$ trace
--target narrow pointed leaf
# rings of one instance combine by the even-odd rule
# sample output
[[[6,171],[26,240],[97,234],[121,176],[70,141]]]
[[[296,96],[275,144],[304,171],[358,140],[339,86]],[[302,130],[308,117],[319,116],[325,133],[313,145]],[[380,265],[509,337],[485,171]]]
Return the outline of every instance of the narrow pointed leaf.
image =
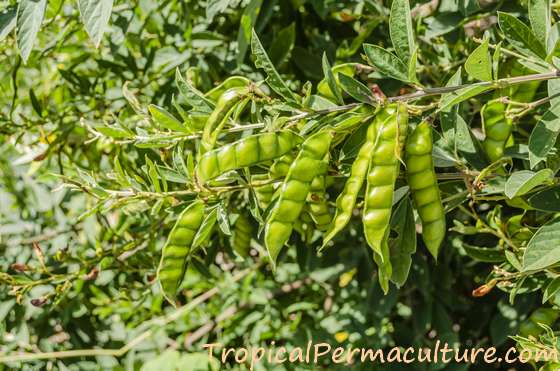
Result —
[[[289,88],[286,83],[281,77],[272,63],[260,41],[255,31],[253,29],[251,42],[252,48],[252,52],[255,58],[255,66],[264,70],[267,75],[267,79],[266,80],[272,90],[289,101],[292,102],[297,102],[298,100],[296,96]]]
[[[403,62],[407,64],[416,48],[415,44],[409,0],[393,0],[391,8],[389,24],[390,32],[390,36],[397,55]]]

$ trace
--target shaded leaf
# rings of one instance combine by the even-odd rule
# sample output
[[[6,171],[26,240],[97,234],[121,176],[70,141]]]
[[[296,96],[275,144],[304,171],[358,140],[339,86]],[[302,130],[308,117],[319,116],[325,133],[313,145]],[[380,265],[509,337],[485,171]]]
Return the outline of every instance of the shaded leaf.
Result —
[[[511,199],[526,194],[534,188],[545,183],[553,178],[553,172],[549,169],[543,169],[535,173],[529,170],[523,170],[513,173],[508,179],[505,185],[505,195]]]
[[[545,159],[553,147],[560,132],[560,103],[551,107],[543,116],[534,128],[529,139],[529,159],[531,168],[535,167],[538,164]]]
[[[369,89],[365,85],[358,81],[344,74],[338,74],[340,84],[343,90],[355,99],[363,103],[372,104],[376,101]]]
[[[240,65],[243,61],[249,45],[251,40],[251,32],[254,26],[262,5],[263,0],[252,0],[245,9],[242,15],[240,26],[237,39],[238,43],[237,64]]]
[[[281,66],[284,61],[288,58],[294,47],[296,34],[295,31],[295,23],[292,22],[290,25],[280,30],[276,35],[271,45],[269,52],[269,56],[272,63],[276,66]]]
[[[211,113],[215,107],[214,103],[205,97],[203,93],[196,89],[189,81],[184,79],[181,74],[179,68],[176,68],[175,81],[178,87],[179,91],[181,95],[188,104],[192,106],[195,111],[202,112]]]
[[[523,258],[523,271],[537,270],[541,270],[557,263],[560,262],[560,219],[554,219],[541,227],[530,240],[525,251]]]
[[[539,210],[543,211],[556,212],[560,212],[560,186],[555,186],[539,192],[529,197],[527,201],[529,205]]]
[[[14,7],[0,14],[0,42],[15,28],[16,24],[16,19],[17,11]]]

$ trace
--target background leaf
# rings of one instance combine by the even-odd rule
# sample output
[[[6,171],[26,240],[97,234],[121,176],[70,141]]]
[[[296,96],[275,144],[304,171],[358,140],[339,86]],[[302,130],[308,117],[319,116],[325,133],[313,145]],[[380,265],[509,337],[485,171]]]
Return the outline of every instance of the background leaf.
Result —
[[[16,26],[17,11],[14,7],[13,9],[9,9],[5,11],[0,14],[0,41],[2,41]]]
[[[42,23],[46,7],[46,0],[21,0],[19,3],[17,13],[17,42],[21,57],[26,64],[37,36],[37,35]]]
[[[107,26],[110,18],[113,5],[113,0],[78,0],[78,5],[82,21],[89,36],[94,43],[96,47],[99,47],[100,42]]]

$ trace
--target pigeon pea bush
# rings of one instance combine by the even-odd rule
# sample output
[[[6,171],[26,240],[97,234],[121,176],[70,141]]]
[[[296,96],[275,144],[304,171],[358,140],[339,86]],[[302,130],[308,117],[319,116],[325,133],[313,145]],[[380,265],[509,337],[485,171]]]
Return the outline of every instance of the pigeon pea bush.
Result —
[[[316,339],[360,347],[429,346],[438,340],[457,345],[555,349],[560,303],[560,234],[557,136],[560,132],[560,4],[547,0],[511,1],[316,1],[212,0],[207,2],[147,1],[133,3],[77,1],[77,7],[63,2],[25,0],[8,2],[0,15],[2,63],[0,121],[0,218],[2,342],[0,360],[10,368],[145,369],[200,364],[204,369],[221,367],[206,358],[200,344],[217,342],[232,346],[280,343],[292,348]],[[527,367],[549,370],[559,365],[533,359]],[[458,369],[444,364],[423,365],[419,369]],[[460,364],[459,369],[482,369],[489,366]]]

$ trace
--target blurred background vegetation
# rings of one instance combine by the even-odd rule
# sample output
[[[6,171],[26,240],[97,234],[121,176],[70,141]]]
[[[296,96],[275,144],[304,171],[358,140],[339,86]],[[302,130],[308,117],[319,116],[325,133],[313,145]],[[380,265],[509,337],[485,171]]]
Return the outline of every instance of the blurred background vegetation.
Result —
[[[217,293],[165,325],[150,320],[177,311],[164,301],[154,279],[161,248],[178,212],[175,199],[153,195],[135,196],[118,193],[117,166],[124,168],[137,182],[149,184],[149,170],[154,164],[167,176],[170,189],[180,190],[185,178],[173,169],[173,155],[162,138],[151,137],[145,114],[148,103],[166,107],[178,115],[172,101],[181,99],[174,79],[176,67],[185,75],[196,66],[198,89],[207,91],[233,73],[259,81],[265,77],[254,67],[245,35],[253,26],[278,70],[294,91],[301,92],[307,80],[314,84],[322,79],[321,56],[324,50],[332,63],[362,62],[362,42],[387,46],[389,0],[300,0],[116,1],[98,48],[82,23],[76,1],[48,0],[40,31],[25,64],[17,47],[14,26],[17,1],[9,0],[0,5],[0,354],[95,348],[118,349],[149,328],[151,335],[120,358],[109,355],[6,363],[0,369],[143,370],[220,368],[208,362],[201,345],[212,341],[234,346],[266,344],[273,340],[288,347],[305,346],[310,339],[353,347],[430,346],[438,339],[463,346],[498,346],[501,350],[516,344],[509,336],[517,335],[519,324],[541,304],[543,283],[535,276],[513,288],[494,289],[485,297],[474,298],[471,294],[503,260],[463,246],[495,247],[500,239],[491,233],[472,234],[463,228],[450,232],[437,265],[424,250],[415,255],[408,283],[384,296],[378,284],[369,250],[353,226],[334,247],[318,257],[315,246],[300,245],[287,251],[275,275],[261,262],[262,248],[254,239],[252,255],[244,260],[233,255],[218,237],[190,266],[179,298],[182,305],[218,286]],[[526,17],[524,4],[513,1],[471,0],[411,1],[422,65],[419,74],[433,86],[442,86],[478,45],[475,40],[487,32],[492,41],[497,9]],[[501,365],[414,365],[416,370],[489,370]],[[371,76],[388,96],[403,92],[401,84],[372,72]],[[502,219],[500,206],[488,202],[480,211],[489,220],[499,223],[515,214],[510,209]],[[455,194],[462,181],[443,184],[443,193]],[[463,109],[475,128],[477,120],[470,106]],[[467,218],[457,208],[447,220]],[[397,370],[399,365],[375,366],[376,370]],[[296,369],[287,364],[277,369]]]

